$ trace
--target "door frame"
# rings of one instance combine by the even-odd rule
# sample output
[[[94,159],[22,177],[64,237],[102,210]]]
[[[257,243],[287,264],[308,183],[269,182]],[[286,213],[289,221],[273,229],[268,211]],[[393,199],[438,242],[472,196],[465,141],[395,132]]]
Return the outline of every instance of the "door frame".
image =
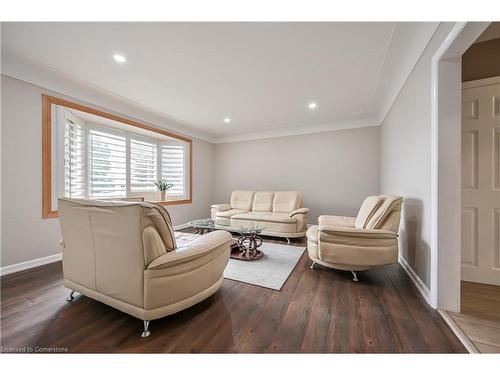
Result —
[[[489,22],[457,22],[453,27],[433,56],[431,62],[431,250],[431,265],[430,300],[432,307],[456,312],[460,311],[460,262],[461,164],[461,97],[462,91],[461,68],[461,57],[464,53],[490,24]]]

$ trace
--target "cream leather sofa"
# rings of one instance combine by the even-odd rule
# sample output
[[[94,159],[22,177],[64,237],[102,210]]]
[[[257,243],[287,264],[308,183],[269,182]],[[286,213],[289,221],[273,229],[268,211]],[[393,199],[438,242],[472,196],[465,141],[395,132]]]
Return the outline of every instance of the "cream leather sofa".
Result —
[[[261,234],[265,235],[290,238],[302,237],[306,234],[308,208],[302,208],[302,202],[301,193],[297,191],[241,191],[233,191],[229,204],[215,204],[211,206],[211,216],[215,223],[217,228],[232,227],[244,226],[255,223],[263,224],[266,228]]]
[[[138,203],[59,199],[59,215],[62,234],[64,286],[72,291],[67,301],[72,301],[75,291],[120,310],[144,321],[143,337],[149,336],[149,321],[166,316],[187,308],[207,298],[218,290],[223,280],[223,272],[229,260],[231,235],[225,231],[215,231],[204,236],[182,235],[175,236],[168,213],[162,206],[150,203]]]
[[[311,269],[317,263],[327,267],[343,270],[349,270],[353,273],[354,281],[358,281],[356,271],[366,270],[372,267],[391,264],[396,262],[398,258],[398,233],[403,198],[396,196],[379,195],[381,196],[370,196],[365,199],[356,217],[322,215],[318,219],[318,225],[310,227],[307,232],[307,246],[309,257],[313,262]]]

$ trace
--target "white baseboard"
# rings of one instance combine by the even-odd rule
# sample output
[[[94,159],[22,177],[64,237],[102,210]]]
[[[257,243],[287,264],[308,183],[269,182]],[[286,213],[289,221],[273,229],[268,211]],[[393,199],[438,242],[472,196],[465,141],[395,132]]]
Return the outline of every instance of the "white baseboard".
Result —
[[[0,268],[0,276],[3,276],[17,272],[18,272],[33,268],[52,263],[62,260],[62,253],[23,262],[15,264],[6,266]],[[191,226],[187,223],[182,224],[172,227],[176,230],[185,229]]]
[[[0,268],[0,276],[4,276],[10,274],[33,268],[52,263],[62,260],[62,253],[53,255],[28,261],[6,266]]]
[[[435,308],[432,303],[431,294],[429,288],[425,284],[406,261],[405,259],[400,256],[398,259],[399,263],[406,272],[418,290],[425,300],[431,307]]]

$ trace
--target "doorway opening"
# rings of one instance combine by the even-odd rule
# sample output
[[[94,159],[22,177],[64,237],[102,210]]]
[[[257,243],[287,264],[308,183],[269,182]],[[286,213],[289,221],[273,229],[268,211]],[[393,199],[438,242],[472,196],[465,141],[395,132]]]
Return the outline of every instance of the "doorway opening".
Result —
[[[437,289],[436,304],[451,327],[471,352],[491,352],[500,353],[500,23],[471,23],[463,24],[436,63],[436,105],[436,158],[437,163],[436,196],[436,239],[439,251],[436,269]]]

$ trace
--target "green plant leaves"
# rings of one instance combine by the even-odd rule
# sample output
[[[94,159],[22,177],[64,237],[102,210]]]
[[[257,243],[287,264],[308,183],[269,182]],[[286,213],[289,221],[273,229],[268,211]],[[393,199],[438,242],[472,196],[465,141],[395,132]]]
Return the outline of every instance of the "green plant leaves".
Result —
[[[154,181],[155,186],[157,187],[159,191],[166,191],[173,187],[175,185],[172,183],[170,183],[166,180],[168,179],[156,179],[158,180]]]

